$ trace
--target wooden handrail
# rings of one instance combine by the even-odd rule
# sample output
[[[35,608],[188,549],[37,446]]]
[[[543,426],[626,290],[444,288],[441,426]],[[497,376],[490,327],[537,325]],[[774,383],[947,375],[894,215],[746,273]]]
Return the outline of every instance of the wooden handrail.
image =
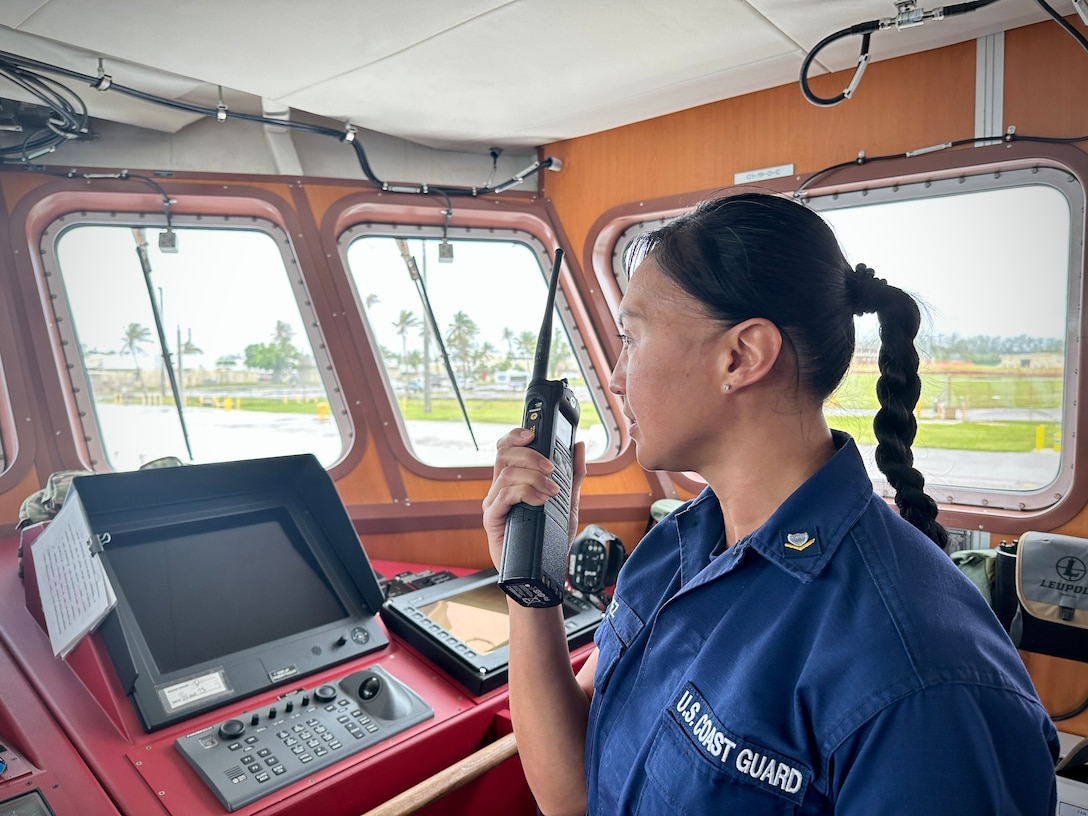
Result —
[[[510,733],[374,808],[366,812],[363,816],[408,816],[494,768],[517,753],[517,746],[514,734]]]

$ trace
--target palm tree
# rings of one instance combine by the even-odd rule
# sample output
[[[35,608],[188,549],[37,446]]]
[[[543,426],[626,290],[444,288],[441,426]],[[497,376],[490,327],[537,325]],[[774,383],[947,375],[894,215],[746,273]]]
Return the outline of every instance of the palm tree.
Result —
[[[479,331],[477,324],[463,311],[458,311],[454,315],[446,336],[446,344],[452,351],[456,359],[461,362],[463,374],[467,378],[471,371],[471,352]]]
[[[136,381],[143,388],[142,376],[137,354],[146,343],[150,342],[151,336],[150,329],[137,323],[130,323],[125,329],[122,339],[123,343],[121,353],[130,353],[134,361]]]
[[[402,343],[402,364],[403,358],[407,353],[406,343],[408,334],[412,330],[420,327],[421,323],[420,319],[416,317],[412,311],[402,309],[396,321],[392,324],[397,335],[400,336]]]
[[[202,354],[203,350],[194,343],[192,339],[192,330],[188,329],[187,339],[182,346],[181,350],[184,355],[195,355]]]
[[[277,320],[275,326],[273,338],[273,344],[278,348],[283,348],[290,344],[294,334],[294,331],[290,324],[281,320]]]
[[[554,331],[550,350],[549,367],[550,371],[549,376],[556,378],[560,377],[562,372],[569,369],[574,358],[572,349],[570,345],[565,331],[561,328]]]
[[[480,347],[473,351],[472,355],[472,367],[474,371],[480,374],[486,374],[490,368],[490,364],[497,353],[497,349],[492,343],[485,341]]]
[[[526,373],[530,370],[536,349],[537,341],[537,335],[530,331],[522,331],[515,339],[515,347],[521,359],[526,360]]]
[[[414,374],[422,368],[424,363],[424,359],[421,351],[415,349],[407,354],[402,360],[402,364],[409,373]]]

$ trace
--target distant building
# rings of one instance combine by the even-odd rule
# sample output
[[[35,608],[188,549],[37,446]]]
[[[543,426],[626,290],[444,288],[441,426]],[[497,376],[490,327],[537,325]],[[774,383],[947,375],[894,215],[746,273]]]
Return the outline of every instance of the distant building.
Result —
[[[851,368],[855,370],[867,370],[869,369],[876,370],[878,362],[879,348],[864,346],[860,344],[856,346],[851,362]]]
[[[1001,355],[999,364],[1000,368],[1021,369],[1061,369],[1064,365],[1064,355],[1059,352],[1026,352],[1021,353]]]

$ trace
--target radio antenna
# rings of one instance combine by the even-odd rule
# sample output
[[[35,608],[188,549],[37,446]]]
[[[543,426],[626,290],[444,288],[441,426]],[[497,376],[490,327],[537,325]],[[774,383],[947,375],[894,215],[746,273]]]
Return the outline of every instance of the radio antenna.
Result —
[[[556,247],[551,276],[549,283],[545,312],[537,343],[532,374],[532,380],[547,379],[547,371],[550,353],[552,321],[560,268],[563,255],[563,249]]]

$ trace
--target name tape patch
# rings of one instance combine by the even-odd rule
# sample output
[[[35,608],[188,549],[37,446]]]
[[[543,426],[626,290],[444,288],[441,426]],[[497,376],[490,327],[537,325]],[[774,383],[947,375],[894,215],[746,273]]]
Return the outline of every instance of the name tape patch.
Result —
[[[669,713],[676,724],[704,758],[719,766],[722,771],[748,784],[752,784],[801,805],[812,774],[811,770],[801,763],[769,750],[753,742],[741,739],[727,729],[695,686],[689,682],[683,688],[671,704]]]

